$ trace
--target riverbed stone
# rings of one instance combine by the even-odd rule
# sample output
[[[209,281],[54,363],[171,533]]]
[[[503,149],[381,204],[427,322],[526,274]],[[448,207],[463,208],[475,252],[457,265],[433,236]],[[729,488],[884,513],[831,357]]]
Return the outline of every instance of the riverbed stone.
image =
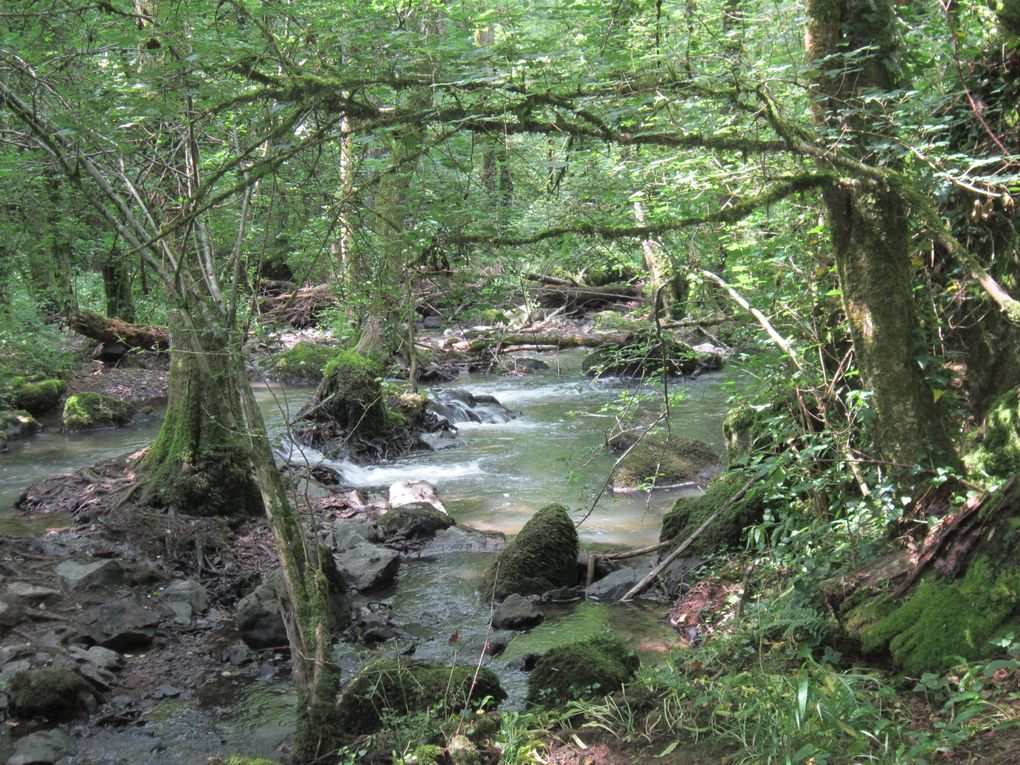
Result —
[[[79,618],[77,626],[79,635],[88,641],[116,651],[124,651],[147,647],[152,641],[165,613],[162,609],[146,608],[131,597],[127,597],[89,609]]]
[[[388,511],[379,517],[379,527],[386,540],[402,539],[406,540],[431,538],[438,531],[454,525],[455,521],[444,512],[437,511],[431,504],[421,503],[399,506]]]
[[[74,753],[75,747],[73,740],[68,734],[59,729],[34,732],[18,740],[15,744],[15,752],[7,761],[7,765],[52,765],[62,759]]]
[[[41,426],[29,412],[22,410],[2,410],[0,414],[0,441],[8,441],[26,437],[41,430]]]
[[[61,596],[62,593],[56,589],[20,581],[11,583],[6,587],[5,597],[10,600],[34,603],[50,601]]]
[[[23,670],[13,675],[7,685],[11,713],[16,717],[24,719],[39,717],[54,721],[66,720],[87,709],[94,699],[92,688],[78,671],[71,669],[50,667]]]
[[[136,406],[131,402],[116,397],[94,392],[83,392],[69,396],[65,403],[62,420],[65,430],[76,431],[103,427],[122,426],[128,424],[136,415]]]
[[[634,677],[639,665],[639,659],[620,639],[609,635],[601,635],[596,637],[556,647],[545,653],[535,666],[528,680],[528,703],[549,707],[564,704],[572,700],[586,698],[613,693]]]
[[[67,385],[64,381],[57,379],[50,379],[36,382],[23,382],[14,389],[13,394],[14,405],[18,409],[24,410],[35,416],[42,415],[55,408],[61,397],[67,391]]]
[[[492,627],[497,630],[529,630],[544,621],[545,615],[531,600],[523,597],[517,593],[513,593],[505,598],[493,616],[492,621]]]
[[[208,592],[202,584],[194,580],[184,579],[171,581],[162,591],[162,601],[171,606],[176,603],[187,604],[193,611],[201,613],[207,609],[209,604]]]
[[[379,588],[393,581],[400,566],[400,557],[398,552],[381,546],[363,542],[338,553],[333,556],[337,567],[348,581],[360,592]]]
[[[612,572],[603,578],[592,583],[586,590],[587,597],[594,600],[606,600],[613,601],[618,600],[645,576],[643,571],[630,567],[624,567]]]
[[[369,521],[362,519],[345,519],[341,518],[334,522],[332,534],[333,548],[336,552],[342,552],[359,544],[380,542],[382,538],[377,526]]]
[[[388,492],[388,500],[391,508],[413,505],[427,504],[444,514],[448,511],[438,497],[437,487],[429,481],[421,480],[419,481],[397,481],[390,485]]]
[[[720,470],[722,466],[720,457],[710,446],[699,440],[679,436],[663,431],[644,434],[627,431],[610,439],[610,448],[624,453],[611,482],[615,491],[630,490],[646,487],[661,487],[679,484],[706,481]]]
[[[104,670],[109,671],[119,670],[123,666],[124,660],[123,656],[117,652],[97,645],[86,648],[78,646],[72,646],[68,649],[71,656],[78,661],[87,663]]]
[[[110,587],[122,584],[125,580],[125,569],[117,559],[104,559],[81,563],[70,560],[61,562],[55,569],[56,574],[71,591],[81,591],[99,587]]]

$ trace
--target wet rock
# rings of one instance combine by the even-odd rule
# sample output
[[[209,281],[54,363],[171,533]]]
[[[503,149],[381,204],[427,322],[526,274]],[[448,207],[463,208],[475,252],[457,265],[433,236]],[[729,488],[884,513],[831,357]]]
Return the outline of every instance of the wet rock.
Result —
[[[544,619],[544,613],[538,609],[532,601],[515,593],[508,596],[499,607],[493,616],[492,623],[493,628],[499,630],[528,630],[540,624]]]
[[[590,698],[613,693],[633,677],[639,666],[639,659],[622,641],[612,636],[605,635],[553,648],[544,654],[535,666],[528,682],[528,702],[550,707],[576,699]]]
[[[614,490],[619,491],[668,486],[694,482],[706,481],[720,470],[722,466],[719,455],[708,445],[695,439],[676,436],[665,431],[647,433],[631,431],[626,431],[610,439],[610,449],[624,453],[614,474],[612,483]]]
[[[224,655],[224,659],[231,665],[237,667],[245,665],[253,660],[253,656],[251,650],[243,641],[237,641],[228,648]]]
[[[378,588],[387,584],[395,578],[400,564],[400,554],[391,549],[364,542],[355,545],[333,556],[337,567],[348,581],[359,591],[364,591]]]
[[[431,433],[424,433],[419,436],[420,443],[425,446],[434,451],[440,451],[458,446],[455,433],[449,430],[443,430]]]
[[[209,600],[206,588],[198,582],[193,580],[175,580],[163,589],[161,601],[174,613],[176,623],[185,626],[191,623],[192,614],[196,612],[201,613],[207,609]]]
[[[603,578],[619,568],[621,565],[611,560],[607,560],[603,555],[596,555],[596,560],[594,574],[596,580]],[[579,573],[582,577],[586,577],[589,557],[591,553],[583,550],[579,552],[577,565]]]
[[[115,559],[106,559],[82,563],[69,560],[61,562],[55,569],[56,574],[71,591],[81,591],[99,587],[112,587],[124,583],[126,573],[121,563]]]
[[[440,421],[452,426],[459,422],[493,423],[505,423],[517,416],[501,404],[495,397],[488,395],[476,395],[467,390],[454,388],[455,389],[437,389],[433,391],[428,403],[428,408]]]
[[[84,711],[94,702],[93,690],[80,673],[74,670],[57,668],[37,668],[20,671],[10,679],[7,689],[11,712],[15,717],[24,718],[40,717],[53,721],[67,720]]]
[[[7,761],[7,765],[52,765],[63,758],[73,754],[75,750],[74,742],[68,734],[58,729],[33,733],[18,740],[15,747],[15,752]]]
[[[132,598],[128,597],[89,609],[79,618],[77,626],[79,635],[89,642],[117,651],[125,651],[148,646],[152,641],[164,615],[163,611],[144,607]]]
[[[702,565],[705,559],[696,556],[675,559],[659,576],[665,581],[668,592],[675,595],[680,594],[693,583],[695,570]]]
[[[560,604],[576,602],[580,600],[584,594],[584,589],[583,584],[571,587],[561,587],[552,589],[547,591],[541,595],[540,601],[544,603],[556,603]]]
[[[336,552],[342,552],[359,544],[379,542],[382,538],[378,528],[369,521],[360,519],[337,519],[334,523],[332,532],[333,548]]]
[[[26,437],[40,430],[42,426],[25,410],[2,410],[0,414],[0,441],[4,442]]]
[[[589,586],[586,591],[587,597],[594,600],[618,600],[644,577],[644,572],[630,567],[624,567],[613,572]]]
[[[629,378],[642,378],[653,375],[662,374],[673,377],[687,376],[699,370],[697,355],[691,347],[678,341],[663,337],[662,341],[653,340],[620,347],[603,346],[590,353],[582,362],[582,371],[588,376],[615,376]]]
[[[515,372],[521,374],[528,374],[549,369],[549,364],[539,359],[532,357],[521,356],[506,358],[505,365],[508,371]]]
[[[428,504],[438,511],[445,514],[447,512],[445,507],[438,497],[436,485],[424,480],[420,481],[399,481],[390,485],[388,492],[389,507],[394,508],[411,505]]]
[[[505,547],[506,542],[505,535],[500,532],[492,531],[483,531],[460,525],[456,525],[437,531],[434,537],[425,543],[420,552],[420,557],[437,557],[456,553],[473,552],[497,552]]]
[[[10,600],[34,603],[38,603],[52,600],[61,596],[62,593],[58,590],[25,582],[12,582],[6,589],[5,597]]]
[[[435,509],[431,504],[407,504],[388,511],[379,518],[379,527],[386,540],[402,539],[406,540],[431,538],[439,531],[454,525],[455,521],[446,514]]]
[[[62,419],[65,430],[76,431],[103,427],[124,426],[134,418],[137,410],[133,403],[116,397],[94,392],[83,392],[69,396],[65,402]]]

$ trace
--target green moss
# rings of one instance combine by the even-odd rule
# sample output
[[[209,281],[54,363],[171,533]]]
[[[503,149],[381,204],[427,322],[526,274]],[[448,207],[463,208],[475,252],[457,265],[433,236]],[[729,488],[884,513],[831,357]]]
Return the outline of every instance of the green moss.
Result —
[[[338,723],[345,738],[350,739],[377,731],[382,727],[384,717],[427,712],[444,715],[472,706],[476,706],[487,698],[496,703],[506,698],[497,676],[489,670],[483,668],[479,673],[469,700],[468,696],[475,672],[475,666],[446,666],[424,662],[398,659],[384,659],[371,664],[361,671],[341,694],[338,704]]]
[[[271,371],[274,376],[285,381],[316,383],[320,381],[323,377],[325,367],[341,352],[334,346],[308,341],[300,341],[292,347],[277,354],[270,360],[269,365]]]
[[[665,373],[670,376],[683,376],[691,374],[699,368],[695,353],[688,345],[666,338],[661,341],[651,336],[647,341],[616,348],[610,347],[601,347],[586,356],[582,363],[582,370],[586,375],[595,376],[606,375],[628,377],[642,377]]]
[[[982,554],[971,561],[963,577],[956,580],[940,579],[932,575],[923,578],[904,601],[868,626],[866,614],[857,616],[856,611],[869,606],[859,606],[851,616],[864,626],[859,631],[862,648],[866,653],[878,653],[887,650],[894,662],[910,675],[945,671],[958,663],[959,658],[974,660],[989,656],[995,648],[989,642],[1005,630],[1020,604],[1020,569],[1008,566],[999,572],[988,556]],[[889,604],[880,603],[872,608],[885,609]]]
[[[694,439],[679,437],[663,431],[647,434],[637,442],[621,461],[613,478],[613,485],[615,489],[631,488],[648,483],[659,485],[667,485],[693,480],[702,476],[719,465],[719,456],[705,443]]]
[[[121,426],[128,424],[137,412],[134,404],[108,395],[92,392],[83,392],[71,396],[66,400],[62,416],[64,428],[68,430],[84,430],[98,427]]]
[[[67,385],[63,380],[55,379],[50,379],[37,382],[23,382],[13,389],[13,402],[17,408],[26,410],[33,415],[39,415],[44,414],[57,406],[60,398],[67,390]]]
[[[454,525],[454,520],[447,515],[426,504],[414,504],[394,508],[388,511],[379,518],[378,523],[380,530],[387,539],[399,536],[406,539],[432,537],[438,531]]]
[[[496,557],[483,575],[480,590],[484,599],[502,600],[509,594],[539,594],[558,587],[575,585],[577,581],[578,536],[574,525],[565,507],[553,504],[538,511],[524,526],[518,534]]]
[[[572,700],[607,695],[619,689],[634,676],[639,666],[639,658],[618,638],[606,635],[554,648],[546,653],[537,663],[528,680],[528,703],[550,707],[562,705]]]
[[[315,395],[315,401],[306,408],[308,418],[320,421],[330,421],[351,433],[383,433],[388,431],[390,422],[381,383],[384,370],[378,362],[350,350],[339,352],[325,367],[323,380]]]
[[[731,462],[737,457],[747,453],[750,449],[754,439],[754,431],[758,421],[758,412],[753,406],[743,405],[730,409],[726,414],[723,420],[723,432],[727,448],[727,455]]]
[[[711,482],[703,495],[696,497],[678,498],[663,520],[660,541],[673,540],[678,543],[683,541],[729,501],[747,481],[746,477],[736,473],[723,473]],[[741,543],[744,529],[761,518],[763,507],[752,488],[717,517],[690,546],[689,553],[695,555],[710,555]]]
[[[645,319],[639,319],[631,318],[617,311],[609,310],[596,313],[594,317],[594,327],[596,330],[611,331],[633,331],[638,330],[651,331],[651,324]]]
[[[19,438],[40,430],[41,426],[28,412],[21,410],[0,410],[0,440]]]
[[[1000,397],[994,402],[985,420],[979,439],[979,444],[964,457],[969,470],[991,476],[1004,478],[1020,473],[1020,390],[1014,389]]]

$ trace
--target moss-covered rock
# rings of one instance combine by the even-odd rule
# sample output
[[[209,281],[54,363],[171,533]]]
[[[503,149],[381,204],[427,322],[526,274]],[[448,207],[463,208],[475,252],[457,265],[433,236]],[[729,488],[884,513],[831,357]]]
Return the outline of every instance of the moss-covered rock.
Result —
[[[618,311],[611,310],[599,311],[594,316],[594,329],[604,331],[634,331],[643,330],[649,332],[653,331],[653,326],[647,319],[635,318],[625,315]]]
[[[387,413],[386,400],[381,385],[384,372],[382,365],[374,360],[350,350],[345,350],[338,353],[325,367],[323,379],[310,402],[298,415],[303,419],[328,423],[350,434],[384,432],[389,429],[390,419]]]
[[[83,392],[68,397],[63,410],[63,427],[68,430],[84,430],[99,427],[122,426],[128,424],[136,414],[136,406],[130,402],[100,393],[90,392]]]
[[[682,542],[716,512],[723,508],[742,487],[746,481],[746,477],[733,473],[723,473],[710,482],[703,495],[696,497],[685,497],[677,499],[669,512],[663,518],[660,541],[672,540]],[[761,501],[753,487],[738,500],[725,509],[701,534],[688,549],[688,554],[699,556],[710,555],[741,543],[744,529],[761,519],[763,510]]]
[[[1013,630],[1020,622],[1017,612],[1020,603],[1020,566],[998,566],[983,554],[971,562],[961,578],[943,579],[931,574],[921,579],[902,603],[894,603],[888,595],[879,595],[851,608],[845,620],[847,631],[859,640],[863,651],[871,655],[887,653],[904,672],[915,676],[925,672],[942,672],[959,663],[960,659],[974,660],[990,656],[994,650],[991,640]]]
[[[36,382],[23,382],[14,388],[12,395],[13,403],[18,409],[22,409],[33,415],[42,415],[56,407],[61,397],[67,391],[67,385],[63,380],[55,379],[49,379]]]
[[[964,458],[969,469],[975,472],[985,473],[990,476],[1003,478],[1020,474],[1020,388],[1008,392],[996,400],[988,413],[978,438],[978,444]]]
[[[575,526],[563,505],[553,504],[538,511],[524,526],[518,534],[496,557],[484,573],[480,589],[483,598],[501,601],[510,594],[541,594],[554,588],[576,585],[578,576],[577,568],[578,538]]]
[[[323,379],[325,367],[340,353],[340,349],[330,345],[308,341],[300,341],[292,347],[273,356],[269,363],[269,370],[274,377],[290,382],[301,383],[317,383]]]
[[[719,455],[709,446],[703,442],[695,439],[680,437],[664,431],[647,434],[623,448],[630,448],[618,466],[613,478],[613,488],[617,490],[630,489],[645,486],[663,486],[690,481],[707,479],[720,465]],[[618,449],[621,445],[618,441],[609,445]]]
[[[475,666],[447,666],[425,662],[402,659],[384,659],[366,666],[343,691],[338,702],[338,726],[346,740],[377,731],[382,727],[384,715],[405,715],[428,711],[443,715],[480,704],[484,698],[498,704],[507,697],[497,676],[488,669],[481,669],[471,692]]]
[[[52,721],[66,720],[85,710],[88,702],[95,696],[91,686],[78,672],[69,669],[51,668],[39,668],[20,671],[11,678],[7,688],[11,711],[16,716],[22,718],[42,717]]]
[[[758,422],[758,412],[753,406],[743,405],[730,409],[724,417],[722,425],[726,446],[728,460],[732,464],[735,459],[749,452],[753,443]]]
[[[399,537],[405,539],[423,539],[435,536],[436,532],[455,525],[455,521],[446,514],[441,512],[430,505],[421,503],[395,507],[379,517],[378,524],[379,528],[387,540]]]
[[[608,695],[618,690],[635,675],[639,667],[639,659],[619,638],[604,635],[554,648],[546,653],[537,663],[528,680],[528,703],[550,707],[562,705],[572,700]]]
[[[699,369],[697,355],[689,345],[665,338],[661,341],[651,336],[647,341],[619,347],[601,347],[586,356],[582,363],[582,371],[589,376],[599,376],[603,375],[638,378],[661,374],[672,376],[683,376],[692,374]]]
[[[42,426],[25,410],[1,410],[0,415],[0,442],[22,438],[40,430]]]

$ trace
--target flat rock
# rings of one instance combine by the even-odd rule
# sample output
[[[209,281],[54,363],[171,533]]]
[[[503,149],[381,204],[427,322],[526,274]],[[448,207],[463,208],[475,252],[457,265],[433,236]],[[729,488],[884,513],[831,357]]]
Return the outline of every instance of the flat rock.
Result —
[[[420,557],[438,557],[452,554],[474,552],[498,552],[506,546],[506,536],[500,532],[494,531],[483,531],[466,526],[456,525],[436,532],[434,537],[426,542],[420,552]]]
[[[121,563],[114,559],[105,559],[81,563],[68,560],[61,563],[54,569],[57,575],[71,591],[80,591],[100,587],[110,587],[122,584],[125,580],[125,571]]]
[[[377,527],[369,521],[361,519],[341,519],[334,521],[332,536],[334,549],[337,552],[343,552],[359,544],[381,542],[381,536]]]
[[[518,594],[514,593],[506,597],[493,616],[492,623],[493,628],[497,630],[528,630],[540,624],[544,620],[545,614],[536,607],[532,601]]]
[[[99,646],[93,646],[86,649],[79,646],[71,646],[68,653],[79,662],[85,662],[103,670],[112,671],[120,669],[123,665],[124,661],[123,657],[115,651]]]
[[[54,599],[61,596],[62,593],[58,590],[25,582],[12,582],[7,588],[5,595],[8,599],[29,602],[40,602]]]
[[[209,604],[209,597],[206,588],[198,582],[193,580],[174,580],[163,589],[160,600],[173,612],[177,624],[185,626],[191,623],[193,613],[200,613],[206,610]]]
[[[367,543],[361,543],[333,556],[337,567],[348,581],[359,591],[375,589],[391,582],[395,577],[399,568],[400,560],[399,553],[391,549]]]
[[[412,482],[408,481],[399,481],[390,485],[388,493],[388,500],[391,507],[395,508],[409,505],[428,504],[440,512],[446,514],[446,508],[438,497],[436,486],[428,481],[421,480]]]
[[[612,572],[602,579],[595,582],[587,588],[586,593],[588,597],[594,600],[618,600],[644,577],[644,573],[634,568],[626,567]]]
[[[7,760],[7,765],[52,765],[61,759],[73,754],[75,750],[74,742],[68,734],[58,729],[33,733],[20,739],[16,742],[14,754]]]
[[[89,609],[79,618],[77,626],[80,635],[91,642],[116,651],[125,651],[148,646],[152,641],[164,615],[163,610],[149,609],[144,607],[132,598],[123,598],[118,600]]]

